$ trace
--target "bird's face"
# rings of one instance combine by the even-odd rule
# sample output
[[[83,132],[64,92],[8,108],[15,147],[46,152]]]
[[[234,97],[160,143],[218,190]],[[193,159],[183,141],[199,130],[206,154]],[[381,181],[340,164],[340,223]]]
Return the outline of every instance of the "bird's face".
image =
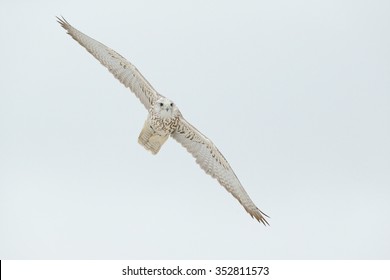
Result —
[[[170,100],[166,98],[161,98],[154,104],[153,108],[155,112],[159,114],[162,118],[169,118],[176,117],[178,110],[174,103]]]

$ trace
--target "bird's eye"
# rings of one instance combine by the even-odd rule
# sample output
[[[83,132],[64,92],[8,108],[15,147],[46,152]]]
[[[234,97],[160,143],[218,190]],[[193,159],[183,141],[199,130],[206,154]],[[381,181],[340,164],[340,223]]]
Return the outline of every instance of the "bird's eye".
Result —
[[[159,103],[160,107],[164,106],[163,105],[163,103]]]
[[[170,103],[171,108],[173,105],[173,103]]]

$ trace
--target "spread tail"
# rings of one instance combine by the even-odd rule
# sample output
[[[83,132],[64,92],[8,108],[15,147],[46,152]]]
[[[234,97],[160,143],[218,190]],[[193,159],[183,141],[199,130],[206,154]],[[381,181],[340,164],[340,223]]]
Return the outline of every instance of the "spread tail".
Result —
[[[162,136],[155,132],[151,127],[148,122],[147,120],[138,138],[138,143],[140,144],[146,149],[152,152],[152,154],[157,154],[159,151],[161,147],[166,141],[168,139],[169,135]]]

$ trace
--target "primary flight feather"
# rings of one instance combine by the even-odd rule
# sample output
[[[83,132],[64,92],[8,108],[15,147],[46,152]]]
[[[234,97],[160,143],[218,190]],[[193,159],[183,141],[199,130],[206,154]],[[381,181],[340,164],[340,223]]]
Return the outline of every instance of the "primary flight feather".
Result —
[[[269,225],[266,219],[267,215],[257,208],[243,187],[227,161],[211,140],[206,137],[188,122],[183,117],[180,111],[172,101],[158,93],[142,75],[137,68],[118,53],[99,42],[84,34],[72,26],[63,18],[57,18],[62,27],[67,30],[68,34],[96,58],[102,64],[126,87],[127,87],[137,96],[148,111],[148,115],[143,128],[138,138],[139,143],[154,154],[157,154],[161,147],[170,136],[180,143],[190,153],[195,157],[196,161],[203,170],[212,177],[217,179],[220,184],[237,199],[248,213],[258,221],[265,225]]]

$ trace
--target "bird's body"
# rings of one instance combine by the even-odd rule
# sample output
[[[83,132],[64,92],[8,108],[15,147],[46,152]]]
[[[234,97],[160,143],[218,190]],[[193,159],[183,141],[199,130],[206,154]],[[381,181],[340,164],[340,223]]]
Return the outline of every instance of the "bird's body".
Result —
[[[266,219],[267,215],[257,208],[243,187],[227,161],[211,140],[206,137],[188,122],[183,117],[181,113],[174,103],[157,92],[142,75],[134,65],[129,62],[123,57],[113,50],[79,31],[72,26],[64,18],[58,18],[58,21],[65,30],[81,45],[105,66],[118,80],[132,91],[137,96],[148,111],[148,115],[143,128],[138,138],[138,142],[153,154],[157,154],[162,146],[170,136],[180,143],[183,146],[195,157],[196,161],[205,172],[214,178],[216,178],[221,185],[237,199],[249,214],[264,225],[268,224]]]
[[[139,143],[154,154],[157,154],[162,146],[172,133],[174,133],[178,126],[181,115],[181,113],[173,102],[166,98],[162,97],[149,109],[149,113],[147,119],[141,132],[138,139]]]

